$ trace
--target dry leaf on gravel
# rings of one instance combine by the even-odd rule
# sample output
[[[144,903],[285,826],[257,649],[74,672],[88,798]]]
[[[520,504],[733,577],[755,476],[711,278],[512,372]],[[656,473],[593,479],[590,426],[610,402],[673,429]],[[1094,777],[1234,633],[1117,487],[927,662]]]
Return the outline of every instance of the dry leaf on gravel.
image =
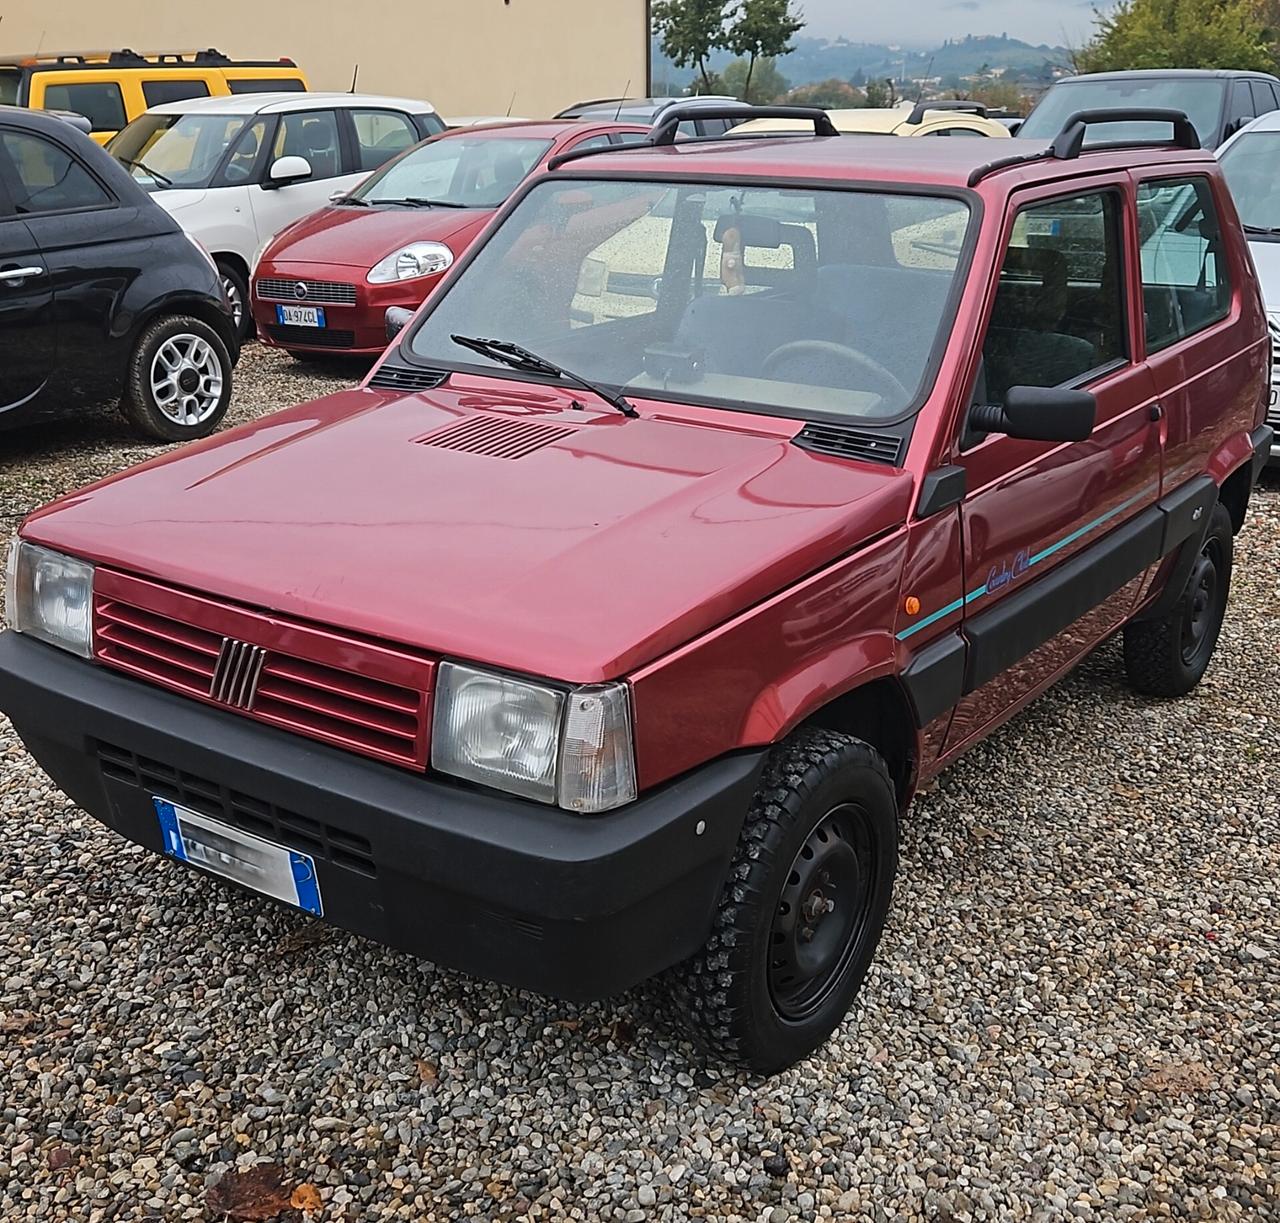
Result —
[[[260,1164],[249,1168],[231,1170],[207,1190],[206,1203],[212,1216],[224,1216],[239,1223],[264,1223],[291,1208],[290,1194],[285,1184],[285,1170],[276,1164]]]
[[[311,1214],[320,1212],[323,1204],[318,1189],[311,1183],[302,1183],[295,1187],[290,1196],[290,1205],[295,1209]]]
[[[1139,1081],[1139,1088],[1166,1095],[1182,1095],[1206,1090],[1213,1086],[1215,1081],[1213,1074],[1203,1063],[1197,1062],[1169,1064],[1150,1072]]]

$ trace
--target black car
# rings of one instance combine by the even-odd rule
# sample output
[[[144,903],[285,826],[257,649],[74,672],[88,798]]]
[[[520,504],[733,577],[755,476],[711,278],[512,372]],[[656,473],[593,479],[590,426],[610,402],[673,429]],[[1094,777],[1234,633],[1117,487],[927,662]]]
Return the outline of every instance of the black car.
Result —
[[[1016,132],[1019,137],[1049,142],[1061,131],[1068,116],[1079,111],[1109,108],[1175,109],[1187,113],[1205,149],[1215,149],[1233,133],[1256,116],[1280,109],[1280,79],[1264,73],[1222,70],[1154,69],[1085,74],[1062,78],[1051,87]],[[1167,124],[1118,122],[1099,126],[1086,138],[1086,143],[1113,142],[1140,143],[1167,137]]]
[[[215,263],[131,177],[129,171],[69,122],[53,114],[0,105],[0,428],[87,404],[118,400],[127,419],[144,435],[167,440],[186,440],[211,434],[228,409],[239,340]]]

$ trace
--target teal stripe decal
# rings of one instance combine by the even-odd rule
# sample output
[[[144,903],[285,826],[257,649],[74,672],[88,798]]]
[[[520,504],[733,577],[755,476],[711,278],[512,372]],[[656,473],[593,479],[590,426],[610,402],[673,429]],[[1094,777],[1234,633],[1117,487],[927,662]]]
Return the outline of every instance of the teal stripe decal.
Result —
[[[1158,489],[1158,484],[1153,484],[1049,546],[1029,557],[1027,564],[1028,569],[1057,553],[1113,519]],[[955,600],[906,629],[896,633],[897,640],[904,641],[914,634],[990,593],[986,583],[959,599]]]

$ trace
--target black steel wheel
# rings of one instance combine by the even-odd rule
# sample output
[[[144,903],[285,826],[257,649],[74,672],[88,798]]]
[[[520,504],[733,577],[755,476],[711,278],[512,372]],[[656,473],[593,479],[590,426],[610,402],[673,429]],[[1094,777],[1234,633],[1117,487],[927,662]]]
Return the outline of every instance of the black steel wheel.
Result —
[[[1136,690],[1152,696],[1175,697],[1185,695],[1196,686],[1211,663],[1227,609],[1233,557],[1233,533],[1230,515],[1220,503],[1214,507],[1205,536],[1178,601],[1163,617],[1133,621],[1124,628],[1124,663],[1129,680]]]
[[[721,1058],[761,1073],[772,1073],[802,1059],[823,1043],[843,1020],[869,967],[889,910],[897,861],[897,795],[883,758],[865,742],[827,730],[807,729],[776,746],[767,762],[724,886],[709,939],[701,952],[672,971],[673,989],[693,1035]]]

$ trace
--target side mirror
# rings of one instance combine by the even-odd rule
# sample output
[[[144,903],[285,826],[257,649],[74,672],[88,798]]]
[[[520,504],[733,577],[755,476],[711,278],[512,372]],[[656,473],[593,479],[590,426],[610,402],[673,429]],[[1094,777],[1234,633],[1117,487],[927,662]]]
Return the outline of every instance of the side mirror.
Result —
[[[1091,392],[1053,387],[1014,386],[1008,390],[1004,404],[976,405],[970,412],[970,427],[985,433],[1002,433],[1017,439],[1047,441],[1081,441],[1090,437],[1096,421],[1096,398]]]
[[[387,309],[384,316],[386,334],[388,341],[393,340],[414,317],[414,311],[403,307],[393,306]]]
[[[1019,120],[1007,124],[1010,136],[1013,137],[1017,136],[1025,120]]]
[[[275,189],[311,178],[313,173],[312,166],[306,158],[295,155],[288,155],[276,159],[271,165],[268,178],[263,187]]]

